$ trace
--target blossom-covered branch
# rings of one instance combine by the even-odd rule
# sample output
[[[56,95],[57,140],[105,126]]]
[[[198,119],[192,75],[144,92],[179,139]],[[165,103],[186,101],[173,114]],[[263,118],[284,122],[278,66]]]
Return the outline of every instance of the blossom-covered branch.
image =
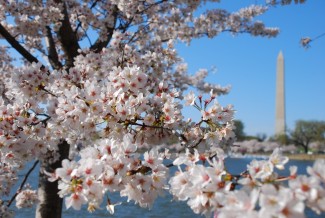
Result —
[[[10,200],[9,202],[8,200],[7,206],[10,207],[10,206],[14,200],[15,200],[17,196],[22,190],[30,174],[35,168],[39,162],[38,160],[36,161],[35,161],[31,168],[28,171],[24,177],[24,178],[18,189],[15,194],[14,194]]]
[[[0,8],[1,25],[0,33],[25,59],[22,66],[15,66],[7,48],[0,48],[1,71],[0,124],[0,198],[7,196],[17,179],[17,172],[29,161],[37,159],[41,162],[40,175],[40,186],[37,192],[28,188],[15,196],[17,208],[28,207],[37,202],[39,216],[48,216],[50,207],[60,216],[62,198],[67,208],[78,210],[85,204],[91,213],[104,205],[111,214],[120,202],[110,202],[109,193],[116,192],[142,207],[151,208],[155,200],[167,190],[178,200],[187,202],[194,213],[224,217],[273,217],[279,214],[283,217],[302,217],[306,206],[318,212],[324,211],[324,178],[323,161],[316,161],[314,166],[308,169],[309,176],[297,175],[296,168],[290,168],[290,175],[278,175],[274,168],[283,169],[288,159],[283,156],[280,149],[276,149],[268,160],[253,160],[242,174],[233,175],[230,169],[225,168],[224,161],[236,138],[233,131],[235,110],[232,105],[224,106],[217,102],[218,95],[229,93],[230,88],[205,82],[209,71],[202,69],[193,74],[188,74],[187,65],[178,54],[175,45],[181,42],[190,43],[194,38],[213,37],[226,32],[233,34],[247,33],[253,36],[272,37],[278,35],[278,28],[269,28],[255,18],[268,10],[266,6],[253,5],[234,12],[214,8],[197,15],[201,4],[209,1],[125,0],[90,1],[68,0],[59,0],[31,1],[2,1]],[[198,121],[184,120],[183,105],[196,108]],[[0,205],[0,216],[12,216],[10,210],[7,205]],[[170,175],[168,169],[173,166],[178,169],[176,175]],[[41,54],[47,68],[34,58]],[[187,91],[190,86],[200,91],[200,95]],[[218,1],[210,0],[213,5],[217,6]]]

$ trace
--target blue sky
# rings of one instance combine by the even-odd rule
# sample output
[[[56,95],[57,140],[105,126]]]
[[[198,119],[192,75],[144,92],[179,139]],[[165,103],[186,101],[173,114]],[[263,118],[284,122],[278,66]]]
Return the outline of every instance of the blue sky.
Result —
[[[233,104],[236,110],[236,119],[242,120],[245,126],[245,134],[253,135],[264,133],[270,136],[274,134],[275,124],[275,101],[276,61],[278,53],[282,50],[285,61],[285,76],[286,118],[287,128],[292,130],[296,121],[300,119],[307,120],[325,120],[325,63],[325,36],[314,41],[309,49],[302,48],[299,42],[302,37],[308,36],[313,38],[325,33],[325,0],[309,0],[305,4],[299,5],[279,6],[272,8],[258,19],[264,21],[267,26],[280,27],[279,37],[269,39],[260,37],[253,37],[246,34],[235,37],[226,32],[214,39],[201,39],[193,41],[190,46],[178,45],[180,55],[188,62],[189,72],[193,73],[201,68],[210,68],[215,65],[218,71],[208,77],[207,81],[220,84],[224,86],[230,84],[232,88],[230,94],[220,97],[219,102],[223,104]],[[217,7],[222,7],[231,11],[255,2],[264,2],[249,0],[227,0],[220,4],[213,4]],[[213,8],[212,3],[205,8]],[[191,114],[185,112],[185,117]]]

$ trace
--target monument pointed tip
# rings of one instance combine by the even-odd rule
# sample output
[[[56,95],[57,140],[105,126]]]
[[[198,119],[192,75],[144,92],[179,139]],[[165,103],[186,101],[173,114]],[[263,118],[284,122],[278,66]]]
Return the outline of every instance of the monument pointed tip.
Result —
[[[283,54],[281,49],[278,55],[278,58],[283,58]]]

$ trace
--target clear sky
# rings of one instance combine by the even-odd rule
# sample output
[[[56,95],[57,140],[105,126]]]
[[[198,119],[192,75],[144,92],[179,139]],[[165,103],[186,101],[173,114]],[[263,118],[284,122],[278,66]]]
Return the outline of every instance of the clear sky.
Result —
[[[233,104],[236,110],[236,118],[244,122],[246,134],[253,135],[264,133],[270,136],[274,134],[275,128],[275,109],[276,63],[278,52],[282,50],[285,62],[285,90],[286,118],[287,128],[292,130],[296,121],[300,119],[307,120],[325,120],[325,35],[311,43],[311,47],[306,50],[299,44],[300,38],[308,36],[313,39],[325,32],[325,0],[307,0],[306,4],[273,7],[257,19],[264,21],[267,26],[280,27],[280,34],[275,38],[253,37],[247,34],[234,37],[228,33],[224,33],[214,39],[201,39],[193,41],[190,46],[178,45],[180,55],[188,62],[189,72],[193,73],[201,68],[210,68],[215,65],[218,71],[208,77],[207,81],[220,84],[224,86],[230,84],[232,88],[230,94],[220,97],[219,102],[223,104]],[[206,5],[206,8],[219,7],[233,11],[241,7],[264,1],[244,0],[227,0],[220,4]],[[188,112],[185,116],[190,116]]]

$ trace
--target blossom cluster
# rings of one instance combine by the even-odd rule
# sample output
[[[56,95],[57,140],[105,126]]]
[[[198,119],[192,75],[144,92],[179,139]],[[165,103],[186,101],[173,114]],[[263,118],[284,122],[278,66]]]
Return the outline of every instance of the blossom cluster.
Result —
[[[23,190],[16,196],[16,206],[17,208],[21,208],[32,207],[38,200],[38,196],[35,190],[27,189]]]
[[[143,161],[137,153],[139,149],[151,147],[155,145],[168,142],[170,136],[180,137],[190,149],[212,147],[211,152],[226,139],[233,137],[232,128],[233,111],[231,107],[221,107],[214,99],[213,91],[202,109],[203,121],[197,125],[193,122],[188,123],[183,121],[180,104],[180,93],[167,82],[157,80],[150,74],[144,74],[139,66],[113,67],[104,64],[84,64],[85,58],[81,58],[75,68],[71,68],[69,75],[64,71],[49,75],[43,70],[37,70],[39,65],[33,64],[25,71],[20,71],[13,75],[10,86],[12,98],[20,97],[22,108],[1,102],[1,130],[2,156],[10,158],[4,166],[21,166],[27,161],[34,157],[44,160],[47,156],[46,151],[56,151],[58,139],[64,138],[71,146],[71,159],[78,158],[78,163],[74,160],[63,160],[62,164],[63,168],[58,168],[53,172],[48,172],[51,177],[50,181],[59,180],[59,195],[65,198],[66,206],[80,209],[82,204],[88,204],[88,210],[92,211],[100,207],[106,192],[120,192],[121,196],[125,196],[134,201],[143,207],[151,207],[155,198],[167,188],[168,168],[162,163],[163,159],[169,157],[168,153],[161,153],[154,147],[143,155]],[[34,202],[28,192],[21,192],[16,199],[18,207],[22,207]],[[96,68],[98,74],[103,74],[111,67],[111,71],[98,82],[97,76],[89,74]],[[77,82],[74,72],[84,72]],[[103,52],[101,58],[110,57],[110,53]],[[89,53],[90,59],[96,59],[96,55]],[[34,99],[30,101],[30,95],[35,92]],[[44,102],[42,106],[37,105],[37,102]],[[5,177],[10,180],[9,171]],[[20,81],[13,84],[13,80]]]
[[[49,133],[44,126],[43,122],[44,120],[38,117],[35,111],[30,110],[30,105],[27,104],[21,107],[16,104],[13,105],[9,104],[5,105],[3,100],[0,97],[0,170],[1,174],[0,179],[0,194],[5,196],[9,195],[11,187],[14,185],[17,180],[17,172],[22,169],[26,162],[43,155],[49,150],[56,150],[56,142],[45,143]]]
[[[282,155],[281,150],[276,148],[268,160],[254,160],[247,166],[247,170],[241,174],[236,176],[232,175],[225,167],[224,162],[224,154],[219,151],[216,157],[211,159],[197,152],[193,153],[187,152],[176,159],[173,163],[179,167],[179,171],[170,180],[170,192],[179,200],[186,201],[195,213],[204,214],[209,218],[213,213],[218,217],[305,217],[304,212],[305,204],[319,214],[324,211],[325,189],[324,170],[322,166],[325,162],[324,160],[317,160],[312,167],[307,168],[309,176],[296,174],[297,166],[290,166],[290,175],[280,177],[275,169],[283,170],[288,158]],[[284,181],[288,181],[288,187],[284,186]]]
[[[59,3],[55,1],[51,0],[40,3],[33,1],[10,1],[2,0],[0,3],[0,16],[2,23],[13,35],[18,36],[26,48],[39,50],[42,54],[46,54],[42,41],[43,36],[49,36],[48,28],[53,28],[53,32],[57,33],[61,30],[62,24],[62,20],[67,16],[72,30],[76,33],[78,41],[86,40],[88,36],[88,31],[93,31],[103,42],[111,33],[111,29],[128,29],[131,25],[136,28],[133,39],[137,43],[143,47],[148,47],[148,44],[156,45],[159,42],[174,39],[190,42],[194,38],[198,38],[203,36],[214,37],[223,32],[228,31],[237,34],[246,31],[255,35],[272,37],[278,34],[278,29],[265,27],[261,22],[255,21],[255,17],[265,12],[268,8],[254,5],[232,13],[222,10],[215,9],[210,10],[198,17],[194,16],[195,12],[199,9],[200,5],[209,1],[192,1],[184,0],[175,2],[165,1],[154,1],[150,0],[140,1],[118,1],[114,0],[104,1],[81,1],[73,0]],[[54,41],[60,40],[57,34],[50,34]],[[151,38],[151,34],[155,36],[153,42],[147,41]],[[64,53],[60,51],[59,55],[64,58]],[[62,49],[62,45],[58,44],[58,48]],[[7,19],[9,15],[12,19]],[[219,2],[214,0],[210,2]]]
[[[88,147],[81,151],[79,161],[62,160],[62,168],[58,168],[50,177],[51,181],[59,179],[59,196],[65,197],[65,203],[67,208],[73,207],[74,209],[79,210],[83,204],[88,204],[88,211],[92,212],[100,207],[106,192],[120,192],[120,196],[126,196],[129,201],[133,201],[141,207],[151,207],[155,199],[160,195],[167,186],[166,182],[168,177],[168,169],[163,163],[165,156],[160,153],[155,149],[145,152],[143,156],[136,153],[137,147],[133,142],[132,135],[129,134],[124,136],[121,142],[115,140],[101,139],[96,141],[94,146]]]

